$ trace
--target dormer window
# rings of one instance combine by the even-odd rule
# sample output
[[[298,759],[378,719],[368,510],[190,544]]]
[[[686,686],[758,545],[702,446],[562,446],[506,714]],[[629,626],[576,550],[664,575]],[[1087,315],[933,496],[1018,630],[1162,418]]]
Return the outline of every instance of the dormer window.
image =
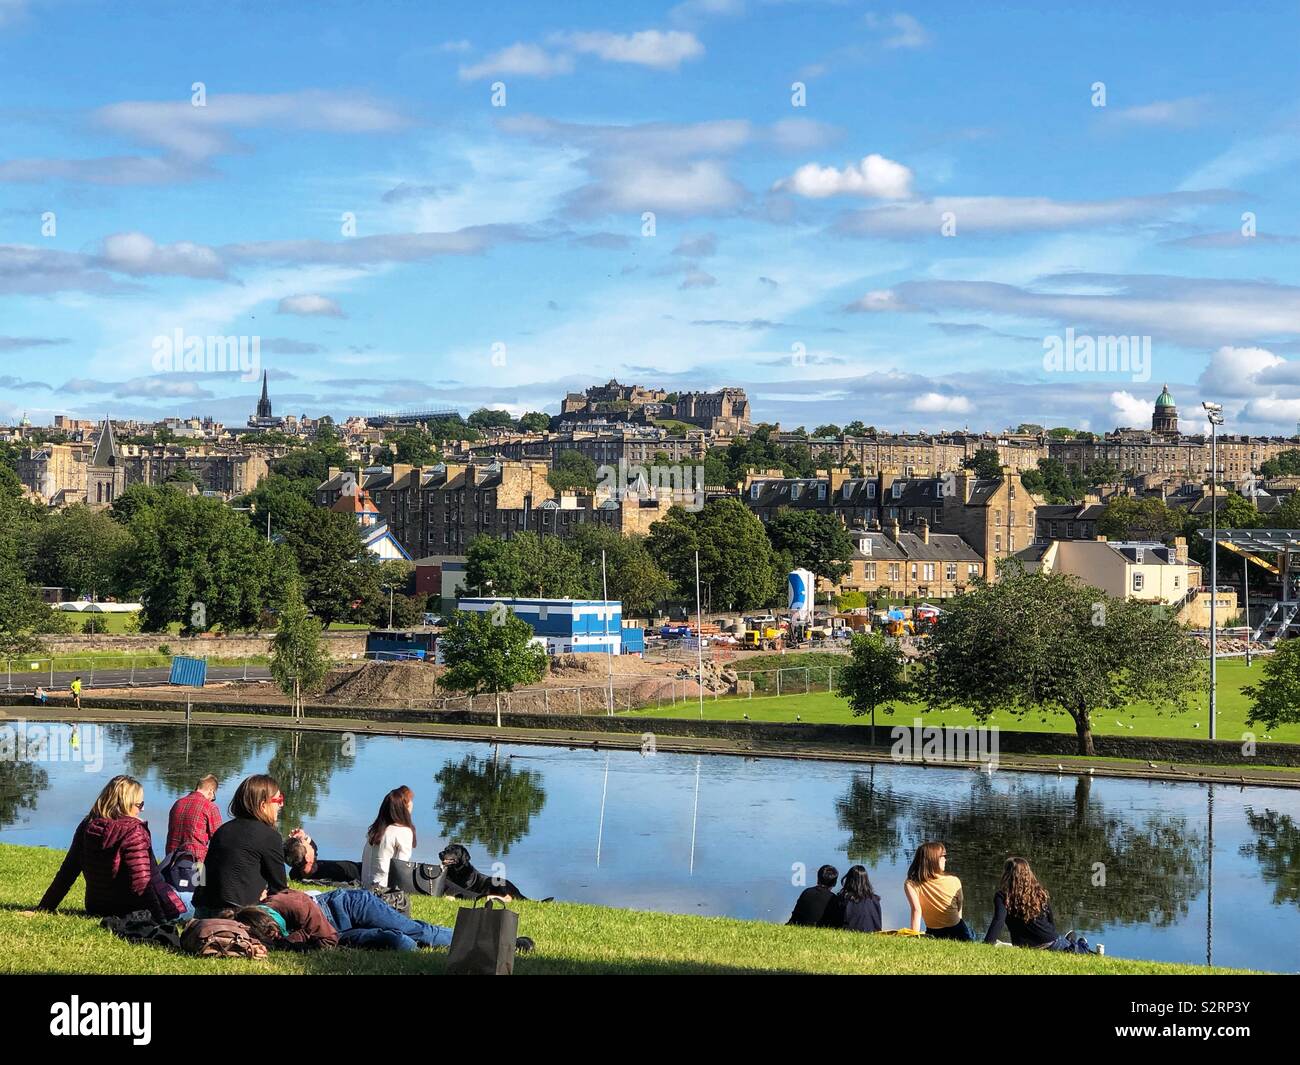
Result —
[[[872,542],[870,538],[865,537],[859,540],[859,548],[861,554],[868,555],[872,555]]]
[[[751,483],[751,499],[756,500],[759,496],[760,490],[760,486],[758,482]]]
[[[875,482],[869,482],[866,487],[866,494],[868,499],[875,499],[876,495],[876,486]]]
[[[791,485],[791,499],[795,500],[799,498],[801,490],[801,486],[797,484]]]
[[[892,496],[896,499],[901,497],[903,485],[902,482],[895,482],[892,486]]]
[[[818,489],[817,496],[819,500],[826,500],[827,487],[825,483],[818,483]]]

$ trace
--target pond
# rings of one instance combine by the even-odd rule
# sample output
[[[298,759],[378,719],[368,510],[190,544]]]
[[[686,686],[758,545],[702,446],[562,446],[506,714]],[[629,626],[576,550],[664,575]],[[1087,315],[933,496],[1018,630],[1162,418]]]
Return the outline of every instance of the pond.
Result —
[[[386,791],[402,783],[414,789],[419,859],[432,861],[449,838],[466,844],[481,871],[503,862],[506,875],[530,895],[621,907],[785,922],[797,893],[796,872],[830,862],[843,872],[852,861],[864,863],[881,898],[886,928],[903,926],[909,917],[901,885],[914,847],[930,838],[947,842],[949,869],[964,880],[967,918],[981,937],[990,917],[992,893],[1007,855],[1027,856],[1051,893],[1058,921],[1104,943],[1111,956],[1300,971],[1300,791],[922,767],[502,745],[414,738],[157,725],[82,726],[81,761],[0,761],[0,842],[63,848],[107,777],[123,771],[143,780],[156,849],[163,847],[168,806],[208,771],[220,777],[222,811],[239,779],[254,772],[273,772],[286,792],[282,829],[305,825],[327,858],[359,858],[365,831]]]

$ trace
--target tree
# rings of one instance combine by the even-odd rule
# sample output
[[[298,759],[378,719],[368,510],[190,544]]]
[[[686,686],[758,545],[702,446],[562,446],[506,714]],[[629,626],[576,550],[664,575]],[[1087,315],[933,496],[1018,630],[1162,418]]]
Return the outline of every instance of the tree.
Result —
[[[841,519],[836,514],[782,507],[766,526],[767,534],[775,550],[788,552],[794,568],[806,568],[818,576],[836,584],[849,572],[855,545]]]
[[[137,508],[129,524],[133,542],[123,556],[121,584],[138,592],[142,603],[142,627],[147,631],[161,631],[174,622],[180,622],[185,632],[202,631],[219,625],[225,632],[257,628],[264,610],[281,604],[296,575],[292,553],[269,544],[254,531],[242,515],[213,499],[164,490],[156,505]]]
[[[107,593],[114,590],[114,579],[120,568],[120,558],[130,545],[130,533],[106,512],[93,510],[82,503],[54,513],[40,528],[37,540],[35,562],[37,580],[48,586],[65,587],[75,596],[91,593]]]
[[[695,580],[695,551],[699,552],[700,580],[711,610],[746,610],[773,605],[783,589],[775,574],[773,548],[761,523],[739,499],[729,497],[710,501],[699,512],[689,512],[677,505],[651,526],[647,546],[653,559],[674,582],[679,593],[693,599]]]
[[[545,432],[549,429],[551,420],[549,415],[541,412],[529,412],[518,418],[518,429],[525,432]]]
[[[7,529],[0,532],[0,656],[13,657],[38,652],[43,648],[39,635],[58,630],[60,620],[41,598],[36,587],[30,584],[20,556],[18,538]]]
[[[428,420],[425,424],[433,440],[439,442],[467,440],[472,442],[481,439],[481,434],[475,429],[467,425],[465,421],[458,415],[450,415]]]
[[[326,627],[350,615],[355,603],[378,598],[377,562],[366,549],[354,516],[321,508],[311,508],[284,531],[284,541],[296,559],[298,572],[302,577],[302,591],[308,608]]]
[[[582,598],[591,594],[590,573],[576,550],[566,541],[554,536],[540,537],[534,532],[522,532],[506,540],[483,535],[475,537],[468,545],[465,576],[467,588],[477,595],[553,598]]]
[[[471,414],[467,420],[467,424],[472,427],[478,429],[504,428],[513,429],[516,423],[514,417],[510,415],[508,411],[500,409],[479,408]]]
[[[1060,460],[1048,458],[1038,459],[1037,469],[1026,471],[1022,474],[1022,483],[1027,490],[1043,496],[1049,504],[1060,505],[1078,501],[1083,496],[1083,489]]]
[[[931,709],[970,708],[981,723],[998,711],[1014,715],[1064,713],[1074,720],[1081,755],[1093,755],[1092,714],[1143,700],[1179,711],[1203,683],[1202,648],[1177,623],[1145,604],[1114,598],[1063,573],[1025,573],[1017,563],[1003,562],[996,583],[980,583],[950,602],[927,643],[917,690]]]
[[[844,427],[843,432],[845,436],[858,437],[876,436],[876,430],[874,426],[868,426],[859,420],[854,420]]]
[[[1266,729],[1272,730],[1280,725],[1300,722],[1300,640],[1292,639],[1279,641],[1274,651],[1264,662],[1262,683],[1243,688],[1243,692],[1251,701],[1246,725],[1253,728],[1258,721]]]
[[[816,438],[837,438],[841,436],[842,432],[841,428],[832,422],[816,427],[812,435]]]
[[[612,529],[593,523],[581,525],[570,540],[590,576],[591,583],[588,598],[604,599],[600,570],[601,552],[605,552],[608,593],[610,599],[620,601],[624,616],[651,616],[658,605],[672,593],[672,581],[651,556],[644,535],[624,536]]]
[[[850,611],[865,608],[868,600],[863,592],[851,590],[842,593],[836,599],[836,608],[841,611]]]
[[[905,699],[909,694],[910,686],[903,672],[903,657],[896,641],[889,640],[883,634],[860,632],[853,636],[850,647],[850,662],[839,671],[837,694],[847,700],[854,716],[862,716],[869,713],[871,717],[872,742],[875,743],[875,714],[878,707],[892,714],[893,702]]]
[[[1118,496],[1110,500],[1097,522],[1097,533],[1113,540],[1141,540],[1168,541],[1180,533],[1183,523],[1182,514],[1158,498],[1141,499],[1128,496]]]
[[[471,694],[492,693],[496,698],[497,728],[501,726],[500,693],[510,691],[522,684],[534,683],[546,675],[547,659],[545,650],[533,641],[533,628],[502,605],[498,611],[455,611],[450,616],[439,640],[439,645],[446,668],[441,678],[442,683],[451,689]]]
[[[1218,528],[1242,530],[1261,527],[1262,519],[1256,503],[1234,492],[1224,498],[1218,518]]]
[[[316,692],[320,689],[330,668],[330,658],[321,645],[321,622],[310,615],[296,587],[287,597],[287,601],[279,616],[276,634],[273,640],[270,668],[273,678],[282,691],[292,697],[293,717],[303,717],[302,697],[304,693]]]
[[[1077,435],[1075,430],[1067,427],[1056,427],[1047,431],[1047,436],[1053,439],[1060,440],[1068,440],[1073,438]]]
[[[1269,478],[1300,475],[1300,450],[1294,449],[1289,449],[1280,453],[1275,457],[1264,461],[1260,467],[1260,474],[1264,477]]]
[[[1000,479],[1002,475],[1002,462],[996,449],[980,448],[972,455],[967,457],[962,464],[963,468],[973,471],[978,478],[985,479]]]
[[[578,488],[595,489],[597,481],[597,468],[594,460],[576,451],[566,450],[560,452],[547,478],[548,482],[553,490],[558,493]]]
[[[532,818],[541,812],[546,800],[540,771],[518,768],[519,763],[468,755],[458,763],[447,762],[434,776],[439,789],[436,806],[442,835],[449,840],[483,843],[491,854],[501,856],[508,854],[510,846],[527,837]]]
[[[321,481],[312,481],[307,492],[302,491],[308,482],[304,479],[295,479],[280,473],[271,473],[261,481],[255,489],[237,501],[237,505],[249,508],[246,513],[253,528],[264,536],[266,532],[268,514],[270,518],[272,529],[281,533],[300,522],[306,520],[310,514],[318,509],[314,501],[315,488]]]

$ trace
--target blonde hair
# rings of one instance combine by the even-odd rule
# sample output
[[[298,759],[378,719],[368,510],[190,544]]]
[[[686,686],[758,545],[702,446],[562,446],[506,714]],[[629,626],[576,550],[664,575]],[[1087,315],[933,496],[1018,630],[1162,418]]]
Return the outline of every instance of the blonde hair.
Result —
[[[102,790],[89,811],[91,817],[110,819],[133,816],[137,807],[143,800],[144,789],[140,782],[131,776],[119,775],[112,778]]]

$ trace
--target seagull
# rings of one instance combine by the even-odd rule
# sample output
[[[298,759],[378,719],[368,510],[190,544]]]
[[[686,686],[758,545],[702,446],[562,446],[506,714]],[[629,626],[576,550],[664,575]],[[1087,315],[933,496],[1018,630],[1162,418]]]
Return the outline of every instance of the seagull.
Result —
[[[742,716],[744,720],[749,720],[748,714],[746,713],[742,715]]]
[[[1057,770],[1058,768],[1058,773],[1063,772],[1063,765],[1058,763]]]
[[[796,715],[796,721],[799,722],[802,720],[800,715]]]
[[[1152,762],[1148,762],[1148,767],[1155,769],[1160,768],[1157,764]]]
[[[1089,766],[1088,773],[1090,776],[1094,775],[1094,768]]]

